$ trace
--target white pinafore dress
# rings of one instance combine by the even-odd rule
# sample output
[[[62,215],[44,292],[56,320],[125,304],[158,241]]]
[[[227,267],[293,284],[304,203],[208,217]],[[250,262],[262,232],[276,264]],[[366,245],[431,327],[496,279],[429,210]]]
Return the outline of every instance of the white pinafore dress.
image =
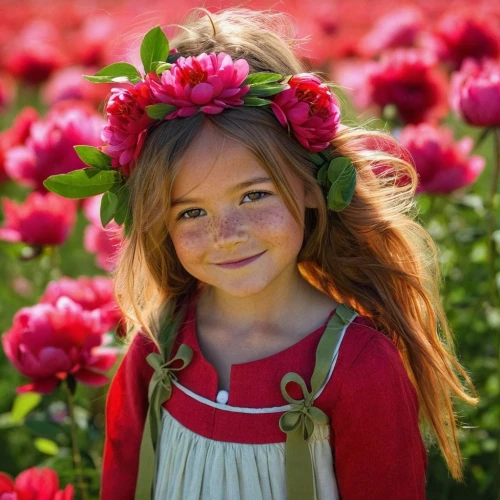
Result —
[[[316,350],[316,362],[309,391],[303,379],[296,373],[290,372],[283,377],[280,388],[285,402],[282,406],[267,408],[250,408],[231,406],[219,403],[198,395],[179,383],[172,367],[175,363],[153,363],[147,360],[156,369],[150,387],[150,405],[158,405],[154,388],[167,380],[167,400],[173,391],[180,391],[183,397],[222,412],[258,417],[270,413],[280,415],[279,426],[287,441],[259,444],[238,443],[208,438],[184,427],[163,405],[157,415],[159,429],[150,433],[147,428],[151,421],[148,417],[143,438],[136,499],[173,500],[330,500],[339,499],[330,443],[330,429],[328,416],[313,404],[320,396],[331,377],[336,363],[340,346],[348,327],[357,316],[356,312],[341,304],[337,308],[327,325]],[[144,442],[153,436],[156,468],[143,452]],[[292,381],[300,386],[304,398],[295,400],[288,394],[287,387]],[[174,360],[184,360],[181,369],[189,364],[189,347],[183,344]]]

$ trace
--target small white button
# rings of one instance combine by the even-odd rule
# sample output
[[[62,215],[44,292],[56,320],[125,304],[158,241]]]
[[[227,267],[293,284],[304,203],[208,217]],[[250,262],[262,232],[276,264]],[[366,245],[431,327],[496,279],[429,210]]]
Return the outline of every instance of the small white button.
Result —
[[[229,396],[227,391],[225,390],[220,390],[217,395],[216,400],[218,403],[222,404],[226,404]]]

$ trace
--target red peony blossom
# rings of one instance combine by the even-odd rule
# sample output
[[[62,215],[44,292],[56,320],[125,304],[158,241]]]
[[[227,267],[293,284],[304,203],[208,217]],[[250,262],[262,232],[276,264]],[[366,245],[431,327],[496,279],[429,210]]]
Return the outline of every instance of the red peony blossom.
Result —
[[[18,393],[33,391],[44,394],[52,392],[60,382],[70,376],[85,384],[99,386],[107,383],[108,379],[103,373],[111,368],[116,361],[117,355],[114,349],[101,347],[108,323],[99,309],[88,311],[68,297],[63,296],[58,299],[55,305],[43,303],[21,309],[15,314],[12,327],[2,337],[2,344],[6,355],[16,369],[33,382],[17,389]]]
[[[145,107],[154,102],[151,97],[149,86],[142,81],[130,88],[113,88],[112,93],[107,102],[106,111],[108,122],[102,131],[101,138],[108,144],[101,149],[112,158],[112,166],[119,169],[125,175],[130,175],[146,138],[147,127],[155,121],[145,113]]]
[[[243,59],[233,61],[229,55],[222,53],[202,54],[198,56],[185,58],[181,56],[170,70],[163,72],[160,80],[152,78],[148,81],[156,101],[180,108],[166,116],[168,120],[178,117],[188,117],[199,111],[209,114],[218,114],[226,108],[243,105],[242,97],[247,93],[250,87],[242,84],[249,72],[249,66],[247,61]]]
[[[385,50],[400,47],[410,47],[414,46],[424,23],[423,13],[419,8],[407,6],[391,11],[387,14],[379,18],[374,27],[359,41],[358,48],[359,55],[366,57],[373,57],[381,53]]]
[[[281,92],[274,97],[271,103],[271,108],[281,124],[286,127],[289,123],[297,139],[308,151],[319,152],[328,147],[338,128],[340,120],[340,110],[337,100],[329,88],[313,75],[304,73],[293,76],[288,83],[290,88]]]
[[[479,126],[500,126],[500,65],[498,61],[487,60],[480,64],[469,58],[464,63],[460,71],[452,75],[450,99],[451,106],[458,115],[469,124]]]
[[[52,24],[46,21],[37,20],[28,24],[18,36],[11,40],[11,43],[5,57],[5,68],[16,78],[20,79],[29,84],[38,85],[47,79],[52,72],[65,65],[68,61],[63,50],[64,45],[59,32]]]
[[[44,121],[39,121],[31,125],[30,134],[23,146],[15,147],[6,152],[5,169],[7,173],[13,180],[42,192],[47,191],[42,182],[52,175],[66,173],[87,166],[78,158],[73,146],[84,144],[95,146],[101,145],[100,132],[105,122],[89,105],[76,101],[65,101],[52,109]]]
[[[380,61],[372,65],[367,75],[366,85],[371,102],[383,108],[388,105],[394,105],[397,109],[399,117],[403,122],[415,124],[425,121],[433,121],[442,118],[447,112],[447,84],[444,75],[439,72],[436,59],[430,54],[416,49],[397,49],[383,55]]]
[[[68,297],[87,311],[99,310],[104,323],[105,332],[115,329],[121,317],[121,313],[114,296],[113,283],[110,278],[102,276],[88,277],[82,276],[76,279],[72,279],[68,277],[63,277],[57,281],[52,281],[48,284],[44,293],[39,302],[55,305],[60,297],[64,296]]]
[[[449,62],[454,69],[459,69],[466,58],[472,58],[478,61],[487,58],[496,58],[500,56],[500,29],[483,16],[461,12],[456,13],[452,12],[444,16],[438,24],[432,40],[433,48],[440,60]]]
[[[0,230],[0,239],[12,242],[23,242],[30,245],[63,245],[75,224],[77,204],[75,200],[64,198],[51,192],[44,194],[32,191],[23,204],[18,204],[7,198],[2,198],[2,202],[5,219],[4,225]]]
[[[114,61],[109,60],[113,42],[119,29],[119,22],[116,16],[111,16],[107,13],[99,13],[94,10],[93,15],[84,20],[78,32],[75,32],[71,44],[75,53],[74,57],[78,63],[88,66],[97,66],[102,67]]]
[[[74,496],[74,487],[68,484],[63,490],[59,490],[59,480],[56,472],[52,469],[47,467],[41,468],[32,467],[20,473],[14,481],[8,474],[0,473],[0,500],[73,500]]]
[[[474,183],[486,164],[482,156],[474,156],[468,157],[473,147],[473,139],[466,137],[457,142],[453,142],[452,131],[445,127],[438,128],[429,124],[422,124],[415,126],[409,125],[403,129],[399,138],[402,145],[407,148],[413,159],[419,178],[417,193],[424,192],[436,194],[445,194]]]
[[[26,107],[17,116],[11,128],[0,133],[0,182],[7,180],[8,176],[5,170],[5,155],[8,150],[24,143],[30,133],[31,125],[39,119],[38,114],[34,108]]]

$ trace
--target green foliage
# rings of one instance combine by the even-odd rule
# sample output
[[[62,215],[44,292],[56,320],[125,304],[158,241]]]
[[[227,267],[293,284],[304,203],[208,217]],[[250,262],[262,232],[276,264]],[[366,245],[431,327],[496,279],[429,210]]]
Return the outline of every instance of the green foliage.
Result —
[[[69,173],[65,174],[52,175],[44,181],[44,185],[48,190],[67,198],[78,199],[85,198],[101,194],[109,190],[117,181],[118,175],[115,170],[102,170],[98,168],[92,167],[73,171]]]
[[[329,209],[335,211],[340,211],[346,207],[350,202],[354,193],[356,182],[356,172],[352,163],[349,158],[340,157],[332,160],[328,166],[327,175],[328,179],[331,184],[328,194],[327,200]],[[319,174],[323,177],[323,173],[320,168]]]
[[[101,151],[95,147],[84,145],[78,145],[73,147],[74,148],[79,157],[86,165],[100,169],[108,170],[112,168],[111,162],[112,158]]]
[[[175,106],[164,104],[155,104],[153,105],[149,105],[145,107],[146,112],[148,116],[154,119],[162,120],[169,114],[179,109]]]
[[[145,72],[148,73],[155,70],[155,66],[154,63],[159,62],[166,62],[169,52],[169,43],[167,38],[159,26],[156,26],[146,34],[142,42],[140,50],[141,58]]]
[[[42,398],[40,394],[28,392],[17,396],[14,402],[11,413],[11,423],[18,423],[24,420],[25,416],[29,414],[40,402]]]
[[[107,66],[99,71],[93,76],[87,75],[83,75],[84,78],[93,83],[117,83],[130,82],[134,84],[138,83],[141,79],[135,67],[128,63],[122,62],[118,62]]]

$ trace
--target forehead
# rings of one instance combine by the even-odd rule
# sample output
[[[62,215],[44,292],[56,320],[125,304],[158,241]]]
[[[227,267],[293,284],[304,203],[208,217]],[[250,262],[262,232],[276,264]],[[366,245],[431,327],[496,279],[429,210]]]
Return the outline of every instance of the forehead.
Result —
[[[265,169],[246,146],[234,140],[224,136],[212,128],[204,127],[179,162],[178,171],[172,187],[172,200],[189,195],[189,197],[204,197],[217,194],[236,184],[257,176],[268,176]]]

